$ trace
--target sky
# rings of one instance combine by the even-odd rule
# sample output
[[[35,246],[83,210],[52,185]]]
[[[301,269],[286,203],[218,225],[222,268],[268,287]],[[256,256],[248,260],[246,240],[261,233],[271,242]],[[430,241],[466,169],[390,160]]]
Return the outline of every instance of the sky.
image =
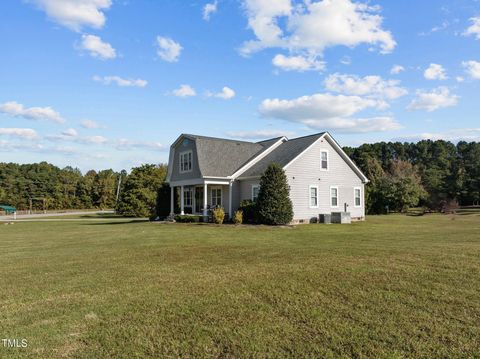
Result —
[[[255,141],[284,135],[290,138],[328,131],[343,145],[353,146],[380,141],[414,141],[429,139],[480,141],[480,0],[369,1],[333,0],[1,0],[0,7],[0,154],[2,162],[29,163],[47,161],[61,167],[69,165],[83,170],[112,168],[118,171],[142,164],[167,162],[169,147],[181,133]]]

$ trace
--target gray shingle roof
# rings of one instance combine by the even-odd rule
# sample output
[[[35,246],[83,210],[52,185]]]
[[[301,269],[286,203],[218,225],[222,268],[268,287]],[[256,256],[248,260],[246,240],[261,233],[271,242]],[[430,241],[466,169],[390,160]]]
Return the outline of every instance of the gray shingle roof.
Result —
[[[276,163],[283,167],[300,154],[304,150],[322,136],[325,133],[319,133],[312,135],[288,140],[281,144],[270,153],[242,174],[240,177],[248,177],[261,176],[270,163]]]
[[[279,139],[273,139],[257,143],[217,138],[187,134],[187,136],[195,139],[197,149],[198,163],[202,176],[223,177],[230,176],[245,164],[274,144]]]
[[[280,140],[282,137],[274,138],[258,142],[250,142],[210,137],[188,134],[183,135],[194,139],[196,144],[198,163],[202,176],[207,177],[225,177],[230,176],[246,164],[254,159]],[[322,136],[325,133],[318,133],[316,134],[297,138],[285,141],[268,154],[262,159],[242,174],[241,177],[246,177],[261,176],[270,163],[276,163],[283,167],[296,157],[309,146]]]

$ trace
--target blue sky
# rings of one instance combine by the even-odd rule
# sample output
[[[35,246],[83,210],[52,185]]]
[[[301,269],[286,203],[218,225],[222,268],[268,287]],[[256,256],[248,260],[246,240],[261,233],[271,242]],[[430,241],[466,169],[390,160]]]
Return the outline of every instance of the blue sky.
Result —
[[[317,1],[271,0],[144,1],[140,0],[4,0],[0,5],[0,40],[3,49],[0,59],[0,150],[3,161],[24,163],[46,161],[62,166],[70,165],[84,170],[105,168],[128,169],[139,164],[167,162],[169,146],[181,132],[256,141],[280,135],[294,137],[329,130],[343,146],[385,140],[416,141],[423,138],[480,141],[479,109],[480,59],[480,2],[470,0],[374,1],[330,0]]]

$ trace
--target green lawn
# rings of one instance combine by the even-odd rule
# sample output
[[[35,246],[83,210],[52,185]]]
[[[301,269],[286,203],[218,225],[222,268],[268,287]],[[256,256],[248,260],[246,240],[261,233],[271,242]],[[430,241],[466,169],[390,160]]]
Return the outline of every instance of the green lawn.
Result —
[[[366,357],[416,357],[480,357],[480,214],[473,213],[454,217],[438,215],[368,217],[367,222],[348,225],[305,225],[292,228],[273,228],[252,226],[165,224],[143,222],[91,221],[26,222],[0,226],[0,272],[2,283],[0,294],[0,337],[5,338],[24,338],[29,341],[27,349],[9,349],[0,347],[0,357],[54,358],[59,357],[97,358],[174,357]]]

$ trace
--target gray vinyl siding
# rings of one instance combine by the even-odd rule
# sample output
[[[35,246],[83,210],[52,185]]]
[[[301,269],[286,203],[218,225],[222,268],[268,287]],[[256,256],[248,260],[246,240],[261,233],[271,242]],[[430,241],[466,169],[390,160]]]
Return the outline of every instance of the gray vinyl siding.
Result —
[[[232,211],[236,211],[239,208],[240,204],[240,181],[234,181],[232,185]]]
[[[259,178],[257,179],[241,180],[240,183],[240,201],[245,200],[251,200],[252,198],[252,186],[255,185],[259,185],[260,180]]]
[[[340,211],[344,211],[344,202],[349,205],[348,210],[353,218],[362,218],[365,216],[364,207],[364,186],[361,180],[357,175],[326,139],[322,139],[315,143],[305,152],[293,161],[286,169],[286,173],[290,187],[290,196],[292,200],[294,215],[294,220],[308,220],[322,214]],[[310,208],[310,196],[309,189],[311,185],[318,186],[318,208]],[[338,208],[332,208],[330,204],[330,186],[337,186],[339,194],[338,201]],[[328,171],[322,171],[320,167],[320,154],[321,150],[327,150],[329,166]],[[361,187],[361,207],[354,207],[354,187]]]
[[[177,145],[174,150],[173,160],[173,164],[169,164],[172,166],[171,182],[184,180],[202,178],[201,173],[199,169],[197,151],[195,141],[189,138],[189,143],[185,146],[181,140]],[[192,150],[192,171],[185,173],[180,173],[180,163],[179,165],[180,157],[180,153],[190,150]]]

